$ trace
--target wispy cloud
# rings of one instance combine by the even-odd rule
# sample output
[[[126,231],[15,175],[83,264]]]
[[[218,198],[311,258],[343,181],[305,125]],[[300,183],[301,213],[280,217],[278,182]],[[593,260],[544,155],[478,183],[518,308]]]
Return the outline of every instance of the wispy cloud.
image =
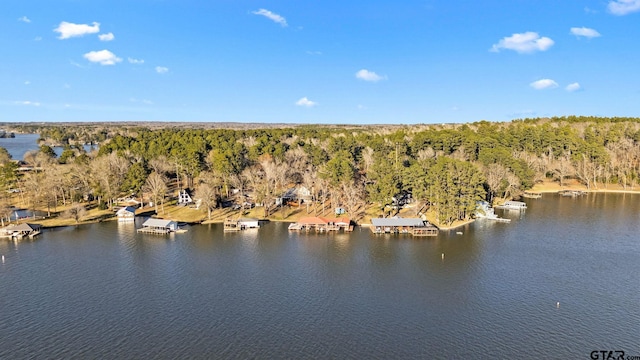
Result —
[[[41,41],[42,39],[42,37],[38,36],[34,38],[34,41]]]
[[[574,92],[582,89],[581,88],[580,84],[577,82],[575,82],[570,84],[565,87],[565,90],[569,92]]]
[[[122,61],[122,59],[117,57],[115,54],[108,50],[102,50],[100,51],[92,51],[83,55],[85,58],[91,62],[98,63],[101,65],[114,65]]]
[[[17,104],[15,105],[32,106],[37,107],[41,106],[41,103],[37,102],[29,101],[17,101],[13,103]]]
[[[251,12],[253,13],[251,14],[259,15],[263,16],[279,24],[284,27],[288,26],[286,19],[282,16],[265,9],[260,9],[256,11]]]
[[[578,37],[584,37],[589,38],[600,37],[601,35],[599,32],[593,29],[584,27],[572,27],[570,30],[571,34],[572,34]]]
[[[312,107],[317,105],[317,103],[308,99],[307,97],[304,97],[300,99],[295,103],[297,106]]]
[[[537,90],[550,89],[558,87],[558,85],[554,80],[550,79],[540,79],[529,84],[531,87]]]
[[[111,41],[115,39],[115,38],[114,34],[110,32],[111,33],[102,34],[98,35],[99,40],[102,41]]]
[[[155,67],[156,72],[160,74],[164,74],[168,72],[170,70],[166,67],[160,66],[156,66],[158,67]]]
[[[31,82],[27,80],[27,81],[24,82],[24,85],[30,85],[31,83]]]
[[[372,82],[376,82],[381,80],[386,79],[386,76],[381,76],[372,71],[370,71],[366,69],[362,69],[357,72],[356,71],[355,77],[361,80]]]
[[[141,103],[147,105],[153,105],[154,103],[152,101],[145,99],[130,98],[129,101],[133,103]]]
[[[93,22],[92,25],[84,24],[79,24],[71,23],[64,21],[59,24],[59,26],[53,30],[61,35],[59,35],[58,39],[67,39],[73,37],[80,37],[89,34],[99,33],[100,29],[100,24],[96,22]]]
[[[640,11],[640,0],[610,0],[607,8],[609,12],[615,15],[620,15],[620,16],[635,12]]]
[[[322,52],[318,51],[306,51],[306,54],[309,55],[322,55]]]
[[[128,61],[129,63],[139,65],[144,63],[144,60],[142,59],[138,59],[130,58],[129,56]]]
[[[555,44],[553,40],[547,37],[541,37],[537,32],[526,32],[524,33],[516,33],[511,36],[502,38],[498,43],[493,45],[490,51],[494,52],[498,52],[502,49],[506,49],[515,51],[519,53],[532,53],[538,51],[545,51]]]
[[[19,18],[18,17],[18,21],[20,21],[26,23],[31,23],[31,21],[27,16],[23,16]]]

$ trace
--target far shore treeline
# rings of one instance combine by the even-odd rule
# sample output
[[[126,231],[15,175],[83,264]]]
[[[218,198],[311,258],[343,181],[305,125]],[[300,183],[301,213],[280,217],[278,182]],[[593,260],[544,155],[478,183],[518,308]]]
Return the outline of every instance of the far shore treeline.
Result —
[[[40,150],[27,153],[22,161],[33,170],[21,171],[5,150],[0,152],[1,217],[5,217],[12,196],[18,193],[31,208],[50,208],[71,203],[82,204],[95,200],[103,209],[113,206],[115,199],[132,195],[160,205],[180,188],[190,189],[208,217],[217,207],[244,199],[263,204],[266,217],[281,204],[278,200],[288,188],[298,184],[309,190],[316,203],[345,209],[348,215],[357,220],[362,217],[366,208],[379,205],[381,215],[393,215],[394,201],[409,194],[421,209],[432,211],[441,225],[471,218],[477,201],[514,197],[541,181],[555,181],[562,185],[569,179],[576,179],[588,188],[616,185],[626,189],[637,187],[640,174],[640,118],[571,117],[563,117],[515,120],[507,123],[479,122],[466,124],[341,126],[335,125],[288,125],[270,126],[230,124],[228,128],[203,124],[148,123],[18,124],[0,124],[6,131],[40,134]],[[87,143],[99,144],[99,152],[85,153],[82,145]],[[50,148],[55,145],[65,147],[59,158]]]

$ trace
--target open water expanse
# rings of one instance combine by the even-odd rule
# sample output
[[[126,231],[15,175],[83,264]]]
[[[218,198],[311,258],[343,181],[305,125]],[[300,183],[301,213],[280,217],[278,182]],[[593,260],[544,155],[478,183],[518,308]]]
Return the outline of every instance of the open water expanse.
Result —
[[[187,233],[168,236],[136,234],[134,224],[102,223],[46,231],[35,240],[0,240],[0,253],[6,258],[0,265],[0,359],[44,358],[434,358],[508,358],[587,359],[593,350],[624,350],[627,355],[640,355],[640,196],[631,194],[592,194],[576,199],[547,194],[540,200],[529,200],[527,213],[499,213],[514,220],[509,224],[480,221],[457,230],[431,238],[374,235],[365,227],[352,233],[327,235],[288,232],[286,223],[269,223],[259,230],[224,235],[221,225],[190,226]]]

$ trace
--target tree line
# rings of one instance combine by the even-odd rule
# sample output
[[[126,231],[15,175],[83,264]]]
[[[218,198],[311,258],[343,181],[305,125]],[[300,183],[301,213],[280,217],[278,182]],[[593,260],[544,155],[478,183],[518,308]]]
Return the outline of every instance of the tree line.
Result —
[[[516,120],[507,123],[481,122],[466,124],[398,126],[335,126],[303,125],[275,128],[219,129],[176,127],[159,128],[103,126],[64,128],[38,124],[42,144],[39,150],[27,153],[23,160],[35,170],[20,173],[4,151],[0,155],[2,170],[0,184],[5,190],[20,189],[20,195],[34,207],[54,208],[59,204],[95,199],[103,207],[111,207],[116,199],[125,195],[144,196],[162,208],[169,189],[186,188],[194,191],[208,215],[232,196],[232,192],[252,195],[254,201],[265,205],[265,217],[274,209],[284,191],[292,185],[301,185],[310,190],[315,201],[312,205],[330,208],[341,207],[357,220],[368,206],[376,205],[384,215],[394,214],[399,195],[408,194],[423,208],[433,210],[442,225],[471,217],[478,200],[492,200],[497,197],[516,197],[539,181],[556,181],[563,185],[569,179],[577,179],[588,188],[603,187],[615,184],[625,188],[637,186],[640,173],[640,118],[567,117]],[[87,153],[74,143],[100,142],[99,152]],[[59,158],[46,143],[52,138],[66,146]]]

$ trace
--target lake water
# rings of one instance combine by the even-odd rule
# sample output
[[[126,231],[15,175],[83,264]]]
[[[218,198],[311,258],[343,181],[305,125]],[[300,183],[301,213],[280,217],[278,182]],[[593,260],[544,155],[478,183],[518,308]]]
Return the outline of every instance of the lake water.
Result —
[[[25,153],[31,150],[35,150],[39,149],[37,142],[40,136],[37,134],[15,134],[15,138],[0,138],[0,147],[5,147],[14,160],[23,160]],[[53,147],[53,149],[59,157],[64,149],[61,147]],[[89,152],[96,147],[89,145],[84,145],[85,151]]]
[[[188,233],[166,236],[136,234],[134,224],[103,223],[45,231],[38,239],[15,242],[0,239],[0,252],[6,259],[0,266],[0,358],[381,358],[508,358],[587,359],[592,350],[625,350],[627,355],[640,355],[640,196],[629,194],[592,194],[576,199],[545,194],[543,199],[529,201],[526,213],[499,213],[514,220],[509,224],[480,221],[460,229],[431,238],[373,235],[366,227],[349,234],[307,234],[287,231],[287,223],[270,223],[258,230],[225,235],[219,225],[188,226]]]

